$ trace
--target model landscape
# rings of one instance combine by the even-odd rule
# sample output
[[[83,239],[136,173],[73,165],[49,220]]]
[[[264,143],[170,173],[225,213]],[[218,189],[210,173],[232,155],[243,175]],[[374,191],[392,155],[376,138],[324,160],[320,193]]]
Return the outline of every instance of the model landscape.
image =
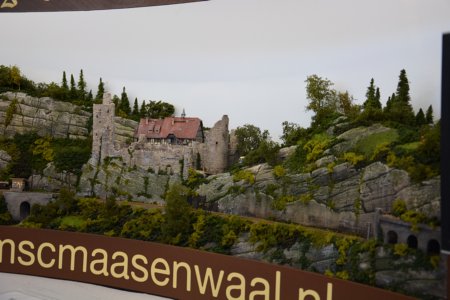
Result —
[[[303,128],[294,123],[284,121],[281,143],[273,141],[268,132],[249,124],[230,130],[227,114],[209,128],[204,127],[200,116],[174,115],[175,107],[165,101],[129,101],[125,88],[120,96],[109,96],[101,79],[96,93],[87,90],[82,70],[77,81],[63,73],[61,83],[37,84],[25,77],[17,66],[0,66],[0,126],[2,137],[0,143],[0,170],[3,182],[13,182],[13,188],[20,189],[18,182],[26,183],[28,191],[4,191],[0,211],[0,223],[20,226],[77,231],[166,243],[277,263],[392,290],[425,299],[444,299],[446,271],[440,256],[439,207],[440,197],[439,158],[440,134],[439,120],[435,120],[432,106],[414,112],[410,103],[409,84],[405,69],[400,71],[397,88],[388,99],[382,99],[374,80],[368,79],[366,98],[362,105],[356,105],[349,93],[335,90],[331,81],[316,75],[307,76],[306,99],[314,115],[310,128]]]

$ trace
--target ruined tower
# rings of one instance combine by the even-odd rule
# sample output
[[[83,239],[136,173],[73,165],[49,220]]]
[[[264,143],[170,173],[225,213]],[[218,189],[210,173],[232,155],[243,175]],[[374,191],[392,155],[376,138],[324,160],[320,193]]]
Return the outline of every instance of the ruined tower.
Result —
[[[229,146],[229,130],[228,132],[229,119],[227,115],[224,115],[207,133],[205,141],[205,152],[203,156],[205,160],[203,164],[206,172],[210,174],[217,174],[225,171],[228,166]]]
[[[103,160],[113,154],[114,146],[114,140],[115,126],[114,122],[115,112],[115,104],[112,102],[110,93],[104,93],[103,98],[102,104],[94,104],[93,109],[93,135],[92,154],[91,158],[94,164],[97,165],[101,164]]]

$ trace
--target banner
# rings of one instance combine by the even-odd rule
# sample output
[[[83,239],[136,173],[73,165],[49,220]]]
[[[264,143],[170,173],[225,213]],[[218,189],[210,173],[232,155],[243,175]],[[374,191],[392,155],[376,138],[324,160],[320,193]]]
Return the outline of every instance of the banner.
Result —
[[[43,12],[66,11],[84,11],[97,10],[116,9],[131,8],[151,6],[155,6],[186,3],[193,2],[206,1],[208,0],[0,0],[0,12]]]
[[[413,298],[376,288],[287,267],[207,252],[155,243],[79,233],[58,231],[0,226],[0,272],[24,274],[83,282],[112,287],[177,299],[226,299],[235,300],[239,299],[304,300],[361,300],[377,300],[381,299],[404,300]]]

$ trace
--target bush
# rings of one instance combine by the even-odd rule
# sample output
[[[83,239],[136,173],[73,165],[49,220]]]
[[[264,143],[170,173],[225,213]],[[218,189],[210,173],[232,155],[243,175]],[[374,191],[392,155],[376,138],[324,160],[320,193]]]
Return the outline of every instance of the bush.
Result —
[[[279,165],[278,165],[274,167],[273,172],[274,177],[277,179],[284,177],[286,175],[286,171],[283,166]]]
[[[392,207],[392,214],[395,216],[399,217],[404,214],[407,210],[406,204],[404,200],[400,199],[397,199],[393,202]]]
[[[364,156],[362,155],[357,154],[353,152],[345,152],[343,156],[343,160],[348,162],[355,166],[359,163],[363,161],[364,161]]]
[[[249,171],[247,170],[241,170],[239,171],[233,175],[233,181],[236,182],[242,181],[246,182],[250,184],[254,184],[255,182],[255,175]]]

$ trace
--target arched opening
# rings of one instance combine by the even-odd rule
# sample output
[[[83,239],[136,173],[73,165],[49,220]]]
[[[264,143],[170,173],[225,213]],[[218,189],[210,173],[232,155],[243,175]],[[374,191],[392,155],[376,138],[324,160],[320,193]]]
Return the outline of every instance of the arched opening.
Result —
[[[25,201],[20,204],[20,219],[22,220],[29,216],[30,215],[31,207],[29,203]]]
[[[440,253],[440,244],[437,240],[433,239],[429,241],[427,247],[427,254],[431,256],[434,255],[439,255]]]
[[[416,236],[412,235],[410,235],[407,240],[408,247],[412,249],[417,249],[418,247],[418,241]]]
[[[397,244],[398,240],[398,236],[396,232],[394,231],[388,231],[387,236],[387,243],[390,244]]]

